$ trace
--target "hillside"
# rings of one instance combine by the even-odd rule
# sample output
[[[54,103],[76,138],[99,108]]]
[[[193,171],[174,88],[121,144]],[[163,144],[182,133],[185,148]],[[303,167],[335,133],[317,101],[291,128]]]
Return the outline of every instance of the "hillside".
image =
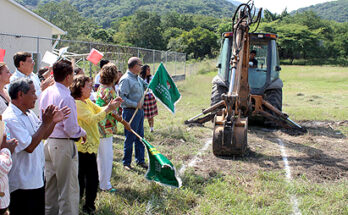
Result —
[[[291,14],[297,13],[295,12],[301,13],[305,11],[312,11],[319,15],[321,18],[329,20],[334,20],[338,22],[347,22],[348,20],[348,0],[339,0],[335,1],[329,2],[313,5],[308,7],[298,9],[298,10],[291,12]]]
[[[226,0],[149,0],[70,0],[71,4],[76,7],[79,12],[85,17],[93,18],[94,20],[103,25],[103,27],[109,27],[111,23],[119,18],[132,15],[138,10],[143,10],[149,12],[155,12],[161,15],[170,12],[177,12],[181,14],[198,14],[216,17],[218,18],[225,17],[231,17],[236,7],[230,2]],[[60,0],[16,0],[19,2],[31,8],[34,8],[40,4],[55,1],[62,1]]]

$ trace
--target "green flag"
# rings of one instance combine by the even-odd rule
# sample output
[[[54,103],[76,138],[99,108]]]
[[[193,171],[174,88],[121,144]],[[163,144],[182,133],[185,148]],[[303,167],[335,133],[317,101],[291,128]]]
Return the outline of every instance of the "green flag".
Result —
[[[154,147],[143,138],[142,137],[142,141],[147,149],[148,153],[149,161],[149,167],[147,172],[145,176],[146,179],[157,182],[164,185],[175,187],[179,188],[181,185],[181,179],[177,176],[175,168],[171,162],[163,155],[159,153],[155,147]]]
[[[176,102],[178,102],[181,97],[181,96],[174,82],[168,73],[163,64],[164,63],[161,63],[158,68],[156,72],[149,85],[149,87],[153,92],[153,93],[156,97],[158,99],[173,113],[175,113],[175,106]]]

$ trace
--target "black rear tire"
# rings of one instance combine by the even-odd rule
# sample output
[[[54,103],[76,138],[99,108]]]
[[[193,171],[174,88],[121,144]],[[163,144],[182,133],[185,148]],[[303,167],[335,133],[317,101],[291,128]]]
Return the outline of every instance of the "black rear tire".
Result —
[[[213,84],[212,88],[211,99],[211,106],[221,101],[221,96],[223,93],[227,93],[228,91],[229,90],[225,87],[217,84]]]
[[[264,95],[264,99],[268,102],[273,106],[279,110],[282,111],[282,88],[277,88],[279,89],[274,89],[266,90]],[[278,128],[279,126],[279,124],[271,120],[267,119],[265,119],[264,124],[264,126],[269,127]],[[275,116],[277,116],[273,111],[266,109],[267,112]]]
[[[273,106],[279,110],[282,111],[282,89],[280,88],[276,89],[270,89],[265,91],[264,95],[264,99],[268,102]]]

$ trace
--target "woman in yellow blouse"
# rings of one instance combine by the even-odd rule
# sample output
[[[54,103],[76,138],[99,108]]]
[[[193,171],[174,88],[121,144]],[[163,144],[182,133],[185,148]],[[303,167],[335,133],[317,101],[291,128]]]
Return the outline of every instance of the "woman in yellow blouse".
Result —
[[[84,192],[86,192],[86,199],[85,204],[83,207],[83,211],[89,214],[95,211],[95,202],[98,186],[98,173],[96,160],[96,156],[98,149],[100,137],[98,127],[98,123],[104,119],[108,113],[117,109],[120,105],[122,101],[121,97],[113,100],[105,107],[100,107],[96,105],[89,99],[92,87],[91,79],[83,75],[79,75],[74,77],[73,83],[70,87],[71,95],[76,101],[78,124],[87,132],[87,138],[85,142],[77,141],[77,145],[79,160],[79,173],[78,173],[80,189],[80,198],[83,197]],[[118,119],[126,128],[130,128],[128,123],[126,122],[121,117]]]

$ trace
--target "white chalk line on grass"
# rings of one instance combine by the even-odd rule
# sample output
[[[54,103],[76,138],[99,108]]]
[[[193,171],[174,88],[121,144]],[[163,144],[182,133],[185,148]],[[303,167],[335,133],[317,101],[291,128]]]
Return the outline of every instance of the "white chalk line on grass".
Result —
[[[284,167],[286,174],[286,178],[288,183],[291,183],[292,178],[291,173],[290,167],[288,161],[288,156],[287,156],[285,148],[283,142],[279,139],[277,139],[279,144],[282,157],[284,163]],[[292,201],[293,214],[297,215],[301,215],[301,213],[298,206],[298,201],[295,195],[291,195],[290,197],[291,203]]]
[[[207,140],[205,144],[200,150],[194,158],[192,158],[188,165],[184,165],[180,168],[179,173],[179,175],[181,175],[186,171],[187,167],[191,167],[195,165],[199,160],[200,162],[200,160],[199,156],[205,151],[206,151],[211,143],[211,140]]]
[[[211,143],[211,139],[210,139],[206,141],[205,144],[199,151],[190,161],[187,165],[183,165],[180,169],[178,173],[179,173],[179,176],[184,175],[182,174],[186,171],[187,167],[191,167],[195,165],[198,162],[202,160],[198,157],[205,151],[206,151]],[[155,207],[155,197],[153,193],[151,197],[151,198],[147,204],[145,214],[150,215],[151,215],[153,210]]]

